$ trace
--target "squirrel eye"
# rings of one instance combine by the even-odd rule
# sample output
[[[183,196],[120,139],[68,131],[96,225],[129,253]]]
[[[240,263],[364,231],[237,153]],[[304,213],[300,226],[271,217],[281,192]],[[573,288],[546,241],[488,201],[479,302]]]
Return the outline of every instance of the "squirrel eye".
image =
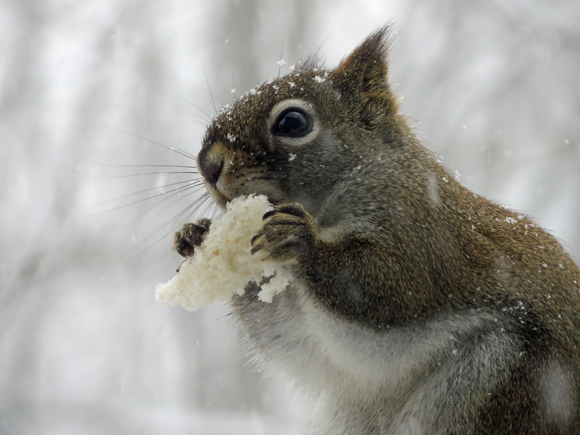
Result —
[[[310,119],[304,111],[296,108],[290,108],[280,114],[273,126],[272,131],[273,135],[300,137],[304,136],[312,130],[312,124]]]

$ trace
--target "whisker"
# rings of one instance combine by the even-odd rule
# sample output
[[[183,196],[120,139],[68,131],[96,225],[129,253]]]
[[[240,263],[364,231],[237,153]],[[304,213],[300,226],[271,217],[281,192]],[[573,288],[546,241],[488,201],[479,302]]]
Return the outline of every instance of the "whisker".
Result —
[[[153,247],[161,241],[167,238],[170,234],[174,232],[176,228],[174,227],[177,225],[172,225],[169,230],[147,247],[139,252],[139,254],[140,254],[144,253]],[[176,220],[179,216],[181,216],[183,212],[181,212],[176,215],[168,220],[161,226],[157,228],[154,232],[150,233],[148,237],[149,237],[153,235],[159,231],[162,227],[166,227],[171,222]]]
[[[208,124],[205,123],[197,120],[191,120],[196,123],[197,123],[203,127],[205,128],[203,129],[207,129],[208,125]]]
[[[211,217],[212,219],[217,217],[218,216],[223,213],[221,209],[218,207],[217,203],[213,202],[212,203],[212,212]]]
[[[202,215],[204,215],[210,206],[213,204],[211,196],[206,192],[207,194],[203,200],[199,205],[200,213]],[[203,209],[202,207],[203,204]]]
[[[207,122],[207,119],[204,117],[200,115],[194,113],[188,112],[182,112],[184,113],[198,118],[206,122]],[[207,124],[203,124],[206,126],[207,126]]]
[[[148,175],[166,175],[189,174],[193,174],[198,175],[197,169],[193,171],[183,171],[161,172],[149,172],[133,174],[129,174],[113,176],[97,177],[96,180],[113,179],[132,177]]]
[[[163,225],[166,225],[172,221],[177,222],[172,224],[172,228],[174,228],[178,225],[178,222],[185,220],[188,215],[192,216],[201,205],[201,204],[205,202],[209,196],[209,192],[204,192],[201,196],[197,197],[194,201],[174,216],[168,221]],[[200,190],[198,189],[180,198],[176,201],[171,204],[172,206],[184,198]],[[198,215],[203,216],[203,214],[201,213]],[[156,230],[158,231],[161,227]]]
[[[202,194],[202,195],[199,200],[191,204],[184,210],[182,214],[183,218],[180,215],[179,219],[182,220],[180,219],[185,219],[185,216],[191,216],[191,218],[198,209],[201,203],[205,201],[209,198],[211,202],[211,198],[208,192],[207,191]],[[203,216],[203,213],[199,213],[200,216]]]
[[[156,145],[168,150],[172,151],[185,157],[195,160],[196,158],[195,156],[181,149],[174,147],[170,147],[162,144],[134,133],[129,132],[115,127],[109,126],[111,128],[118,131],[135,137]]]
[[[165,188],[177,185],[188,183],[192,186],[202,184],[201,180],[185,180],[174,183],[166,184],[164,185],[146,189],[139,191],[123,195],[113,198],[102,201],[97,203],[90,206],[89,207],[101,205],[115,201],[132,196],[140,194],[151,191]]]
[[[130,248],[124,253],[111,262],[111,265],[103,272],[106,272],[112,268],[114,264],[115,264],[128,258],[133,255],[134,251],[138,248],[139,244],[136,244]],[[165,238],[167,235],[171,233],[172,229],[151,245],[145,249],[135,254],[138,255],[142,254]],[[145,237],[147,238],[156,233],[159,230],[157,229]],[[167,222],[162,226],[164,226],[169,222]]]
[[[194,119],[192,121],[202,126],[206,129],[207,129],[208,125],[206,122],[202,122],[198,120]],[[194,114],[189,112],[181,112],[181,113],[192,116],[198,116]]]
[[[203,109],[199,106],[181,97],[177,97],[179,98],[183,101],[191,105],[201,111],[207,117],[207,121],[210,122],[212,121],[212,117]]]
[[[204,204],[210,196],[208,192],[206,190],[201,196],[196,199],[196,201],[195,201],[185,208],[180,216],[184,217],[188,215],[192,216],[198,211],[202,204]],[[202,212],[197,215],[204,216]]]
[[[160,229],[165,227],[177,218],[179,218],[193,205],[203,199],[205,199],[205,195],[210,195],[206,192],[205,194],[201,196],[191,205],[186,208],[187,209],[181,211],[146,235],[144,236],[142,240],[146,240],[158,233]],[[147,251],[164,239],[175,230],[175,225],[172,224],[169,231],[165,232],[162,236],[146,248],[136,253],[138,255],[145,253]],[[113,264],[117,262],[121,261],[127,258],[133,254],[136,249],[138,249],[140,244],[138,243],[129,249],[122,255],[115,260]]]
[[[175,192],[171,193],[166,197],[162,199],[155,204],[148,210],[140,216],[137,220],[138,221],[142,220],[154,210],[158,208],[164,203],[169,200],[174,198],[177,196],[176,200],[166,205],[168,210],[169,209],[179,202],[185,199],[198,192],[202,186],[198,184],[198,186],[189,187],[193,190],[183,195],[181,194],[184,192]]]
[[[132,165],[115,165],[105,164],[91,163],[92,166],[104,167],[117,168],[123,168],[146,167],[157,167],[180,168],[187,168],[196,169],[196,165],[176,165],[156,164],[152,164],[148,165],[144,164]]]
[[[136,204],[147,201],[160,196],[169,194],[172,192],[183,191],[193,187],[190,183],[189,185],[177,187],[166,192],[162,192],[146,198],[138,200],[125,204],[106,210],[94,213],[89,216],[94,216],[109,212],[130,206]]]
[[[172,222],[181,221],[183,216],[189,213],[189,209],[195,206],[200,200],[205,201],[209,195],[207,192],[201,196],[198,200],[189,206],[184,210],[175,215],[167,221],[161,226],[157,228],[154,232],[149,235],[148,237],[158,232],[160,228],[164,227]],[[170,234],[175,231],[177,224],[173,224],[170,229],[160,238],[143,250],[139,252],[141,254],[145,252],[150,249],[162,240],[164,239]]]
[[[209,82],[206,72],[204,67],[202,67],[207,85],[214,109],[216,114],[218,113],[218,112],[214,99]]]
[[[184,218],[188,215],[193,217],[196,213],[200,216],[206,216],[205,212],[205,208],[207,208],[207,203],[204,209],[200,211],[201,207],[209,200],[211,204],[212,199],[208,192],[206,191],[192,203],[182,211],[184,212],[180,216],[179,214],[179,219]]]

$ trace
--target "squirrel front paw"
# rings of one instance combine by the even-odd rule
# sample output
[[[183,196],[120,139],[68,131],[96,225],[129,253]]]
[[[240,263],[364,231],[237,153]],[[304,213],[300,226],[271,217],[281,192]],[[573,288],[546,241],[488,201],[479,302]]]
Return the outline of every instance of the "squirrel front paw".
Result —
[[[208,231],[211,224],[211,219],[203,218],[194,223],[187,223],[183,225],[181,229],[174,234],[173,248],[183,257],[188,257],[193,256],[196,246],[200,246],[202,242],[204,234]]]
[[[264,222],[263,226],[251,241],[253,248],[251,252],[253,254],[261,250],[267,253],[266,259],[281,262],[303,259],[310,251],[314,245],[316,238],[316,225],[314,220],[299,203],[276,205],[273,210],[266,213],[263,217]]]

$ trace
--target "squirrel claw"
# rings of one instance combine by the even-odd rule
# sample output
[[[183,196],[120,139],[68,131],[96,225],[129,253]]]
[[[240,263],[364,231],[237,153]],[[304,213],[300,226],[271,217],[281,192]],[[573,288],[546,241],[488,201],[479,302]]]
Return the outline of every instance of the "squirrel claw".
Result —
[[[287,214],[301,218],[305,218],[308,214],[301,204],[297,203],[292,203],[290,204],[283,204],[276,206],[276,208],[265,213],[262,219],[265,220],[277,214],[283,213]]]
[[[261,249],[268,253],[265,259],[277,261],[287,261],[296,260],[300,257],[304,256],[309,250],[312,247],[316,232],[314,220],[300,204],[296,203],[275,205],[274,210],[269,211],[263,215],[263,220],[266,221],[260,231],[252,238],[251,243],[253,247],[251,251],[252,256]]]
[[[270,210],[263,215],[262,220],[265,220],[274,215],[278,213],[278,211],[276,210]]]

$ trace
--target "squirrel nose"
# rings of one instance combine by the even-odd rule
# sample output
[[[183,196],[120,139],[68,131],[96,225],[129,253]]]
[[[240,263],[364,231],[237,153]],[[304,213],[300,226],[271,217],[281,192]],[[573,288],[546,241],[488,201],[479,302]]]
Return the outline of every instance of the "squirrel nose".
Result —
[[[219,162],[205,160],[201,165],[201,172],[203,177],[214,187],[215,187],[219,179],[221,173],[223,169],[224,164],[223,160],[217,161]]]

